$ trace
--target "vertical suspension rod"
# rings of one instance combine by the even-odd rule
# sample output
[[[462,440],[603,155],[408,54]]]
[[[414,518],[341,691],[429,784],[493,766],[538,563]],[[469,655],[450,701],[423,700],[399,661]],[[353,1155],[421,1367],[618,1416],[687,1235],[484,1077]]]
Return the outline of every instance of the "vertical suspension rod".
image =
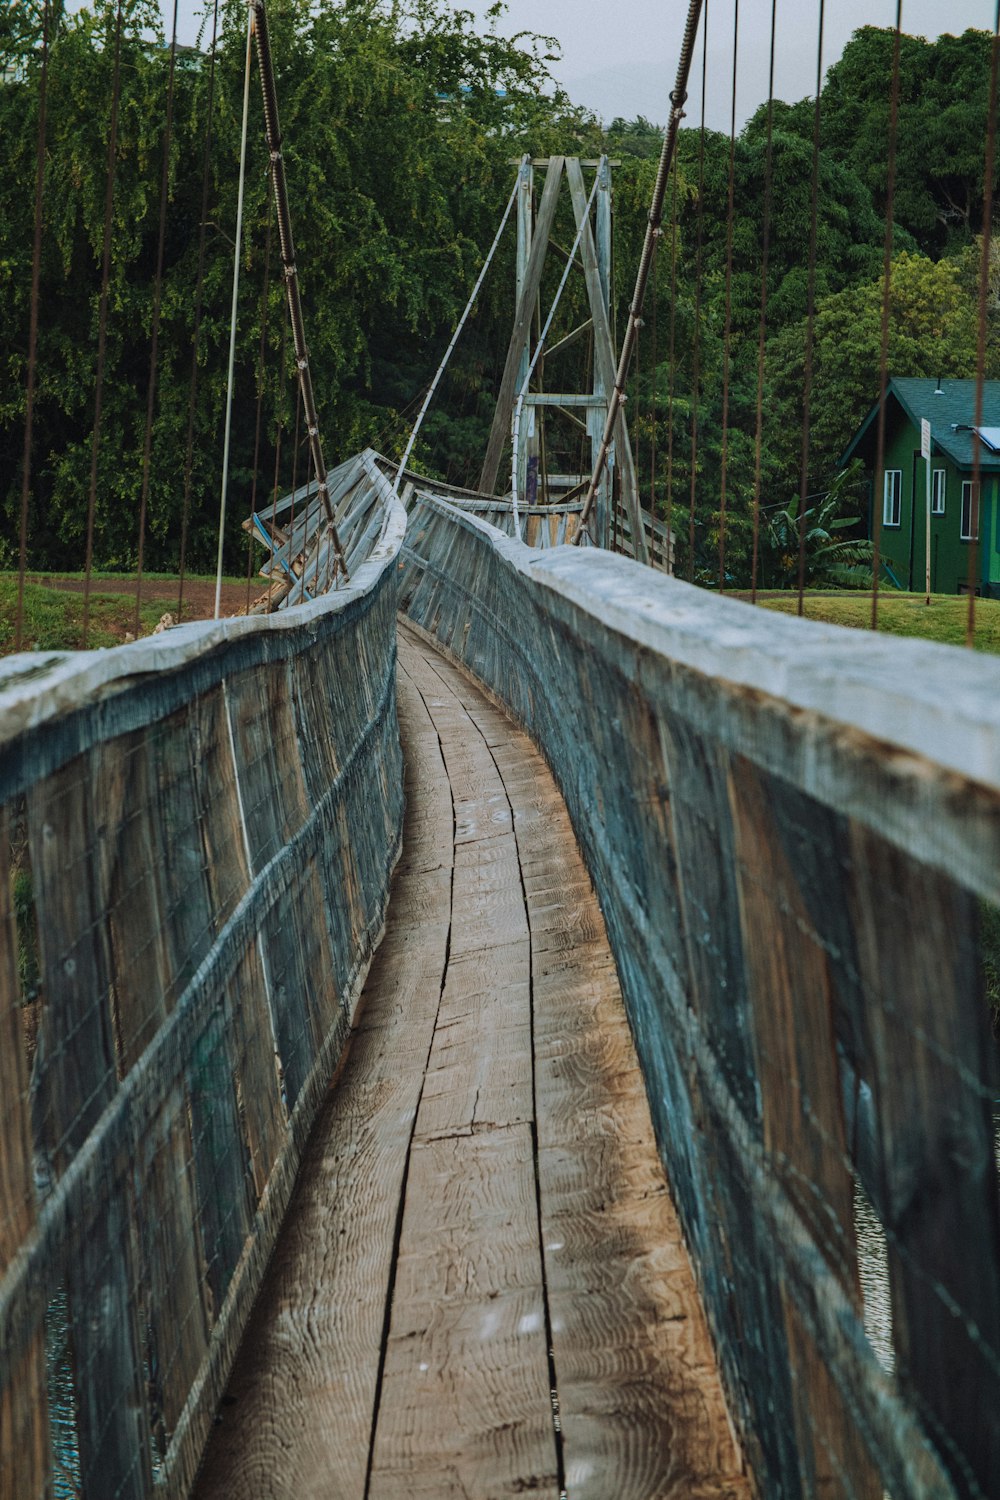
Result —
[[[305,335],[281,141],[277,97],[265,4],[265,0],[251,0],[263,101],[266,135],[270,158],[277,215],[277,223],[294,349],[313,470],[335,557],[335,573],[348,577],[346,561],[335,523],[330,497]]]
[[[703,0],[690,0],[674,89],[670,96],[671,112],[663,143],[632,300],[627,321],[613,390],[610,394],[608,413],[578,527],[572,543],[578,546],[586,528],[606,464],[619,412],[625,400],[625,386],[641,315],[655,245],[661,231],[664,198],[687,95],[687,86]]]

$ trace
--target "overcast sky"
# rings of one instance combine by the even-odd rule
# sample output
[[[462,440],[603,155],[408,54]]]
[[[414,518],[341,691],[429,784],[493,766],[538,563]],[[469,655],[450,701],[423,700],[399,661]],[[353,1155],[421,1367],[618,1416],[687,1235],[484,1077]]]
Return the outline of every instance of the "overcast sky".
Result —
[[[557,37],[563,57],[551,70],[575,102],[593,109],[608,121],[617,114],[631,119],[640,113],[660,124],[666,119],[688,0],[510,0],[502,31],[532,30]],[[778,0],[777,96],[792,101],[815,91],[818,5],[815,0]],[[766,98],[771,0],[739,0],[738,117],[741,122]],[[733,17],[736,0],[709,0],[707,118],[710,125],[728,130],[731,92]],[[995,0],[903,0],[903,29],[908,32],[935,38],[943,30],[959,33],[969,27],[991,30],[995,22]],[[827,0],[823,55],[825,68],[838,58],[854,29],[864,24],[893,25],[896,0]],[[203,0],[180,0],[181,41],[193,41]],[[700,105],[700,61],[693,77],[688,107],[689,123],[696,121]],[[484,18],[489,0],[464,0],[464,7]],[[161,9],[172,13],[172,0],[161,0]]]

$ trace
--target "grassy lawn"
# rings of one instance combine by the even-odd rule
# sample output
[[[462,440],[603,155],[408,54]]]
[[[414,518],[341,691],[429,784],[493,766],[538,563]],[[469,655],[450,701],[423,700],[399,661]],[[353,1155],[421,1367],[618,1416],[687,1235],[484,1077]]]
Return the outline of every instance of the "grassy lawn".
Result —
[[[67,650],[83,648],[84,597],[82,590],[83,574],[61,574],[45,583],[29,580],[25,582],[23,650]],[[133,580],[125,580],[119,575],[92,575],[88,646],[94,648],[121,644],[134,628],[135,597]],[[144,577],[139,635],[150,635],[164,613],[177,611],[178,593],[177,578],[151,574]],[[16,574],[0,573],[0,656],[15,650],[18,583]],[[202,595],[209,584],[214,589],[214,579],[189,577],[185,584],[185,618],[194,618],[207,612],[192,605],[200,584]],[[242,587],[240,579],[226,579],[226,584]]]
[[[930,606],[924,604],[924,594],[912,594],[886,590],[879,593],[878,627],[880,631],[902,636],[925,638],[947,644],[964,646],[968,603],[964,596],[932,595]],[[858,629],[869,629],[872,600],[869,594],[852,592],[832,593],[806,592],[804,610],[806,618]],[[977,598],[975,648],[984,652],[1000,653],[1000,601]],[[794,615],[797,610],[797,595],[792,591],[758,593],[758,603],[769,609]]]

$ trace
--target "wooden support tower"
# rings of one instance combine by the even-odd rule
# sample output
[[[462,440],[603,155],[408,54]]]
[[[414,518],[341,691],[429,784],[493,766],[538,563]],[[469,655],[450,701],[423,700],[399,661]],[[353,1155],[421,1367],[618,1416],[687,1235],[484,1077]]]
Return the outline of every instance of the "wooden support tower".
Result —
[[[547,254],[555,245],[552,235],[564,177],[568,185],[576,231],[580,233],[579,265],[586,283],[588,317],[549,346],[535,367],[534,388],[526,395],[524,417],[519,428],[516,462],[518,496],[525,507],[573,499],[590,476],[558,471],[547,463],[545,415],[548,410],[586,432],[589,441],[588,462],[593,465],[601,442],[616,365],[611,316],[612,213],[612,163],[606,156],[585,163],[576,157],[551,156],[521,163],[517,208],[516,294],[514,323],[479,486],[485,493],[494,493],[503,453],[510,441],[513,412],[529,366],[541,317],[540,290]],[[598,492],[595,531],[599,544],[610,545],[613,494],[619,497],[636,555],[646,560],[646,538],[641,519],[633,457],[624,412],[619,416],[609,463]],[[545,358],[576,344],[580,352],[580,389],[548,391],[545,387]],[[597,173],[597,191],[591,216],[584,169]],[[535,207],[535,176],[543,171],[545,184]],[[587,372],[587,341],[592,341],[593,357]]]

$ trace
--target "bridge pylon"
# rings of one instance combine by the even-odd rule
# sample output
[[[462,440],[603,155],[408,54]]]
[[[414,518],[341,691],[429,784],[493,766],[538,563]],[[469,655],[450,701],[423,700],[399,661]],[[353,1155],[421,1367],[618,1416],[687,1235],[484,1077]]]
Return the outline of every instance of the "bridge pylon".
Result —
[[[601,441],[614,385],[616,362],[612,325],[612,163],[606,155],[594,160],[557,156],[522,160],[517,197],[516,289],[514,322],[479,484],[483,493],[495,493],[501,461],[516,428],[516,453],[511,462],[521,506],[565,506],[584,494]],[[514,425],[515,408],[529,372],[545,310],[539,304],[542,279],[550,249],[565,259],[569,253],[552,238],[565,183],[572,206],[578,265],[585,282],[588,316],[542,350],[523,400],[521,420]],[[640,513],[634,461],[624,412],[619,415],[609,463],[597,495],[596,517],[589,530],[597,542],[646,558],[646,539]],[[575,344],[580,355],[577,379],[570,380],[560,359],[561,377],[555,389],[546,388],[545,364]],[[559,463],[559,456],[581,448],[588,472],[577,472],[571,463]],[[544,173],[541,195],[536,195],[536,179]]]

